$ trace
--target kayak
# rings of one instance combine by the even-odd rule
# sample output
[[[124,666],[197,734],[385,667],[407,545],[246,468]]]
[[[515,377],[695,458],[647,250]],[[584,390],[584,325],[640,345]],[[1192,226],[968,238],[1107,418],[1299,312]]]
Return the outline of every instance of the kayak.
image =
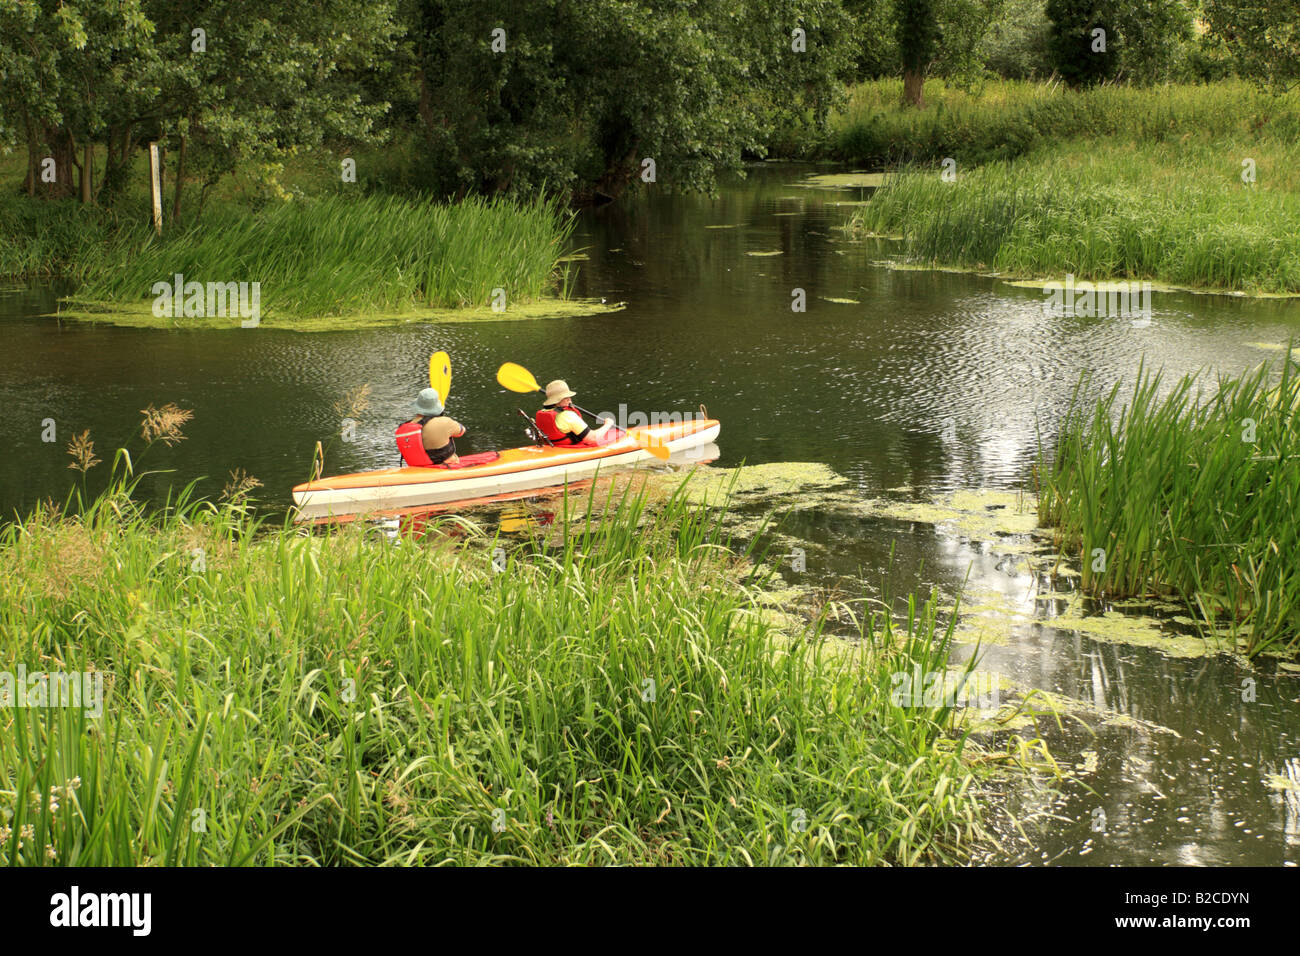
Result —
[[[297,521],[319,520],[368,513],[383,515],[418,507],[489,499],[580,482],[595,476],[657,460],[632,434],[619,431],[600,445],[534,445],[461,457],[458,466],[402,467],[323,478],[293,487]],[[720,423],[714,419],[696,418],[685,421],[639,426],[629,431],[666,447],[671,455],[704,450],[720,433]],[[680,454],[681,459],[690,460],[691,454]]]

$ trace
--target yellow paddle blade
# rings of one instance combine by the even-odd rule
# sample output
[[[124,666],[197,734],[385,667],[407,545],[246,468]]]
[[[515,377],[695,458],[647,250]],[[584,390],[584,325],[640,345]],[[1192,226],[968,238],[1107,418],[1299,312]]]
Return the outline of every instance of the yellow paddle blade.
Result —
[[[429,366],[429,385],[437,391],[440,399],[445,404],[450,390],[451,378],[450,360],[447,351],[437,351],[431,355]]]
[[[500,366],[497,375],[497,380],[504,387],[512,391],[523,393],[541,391],[541,387],[531,373],[523,367],[515,363],[507,362]]]
[[[670,452],[666,444],[659,440],[641,432],[628,432],[637,442],[641,447],[649,452],[656,457],[662,460],[668,460],[670,456]]]

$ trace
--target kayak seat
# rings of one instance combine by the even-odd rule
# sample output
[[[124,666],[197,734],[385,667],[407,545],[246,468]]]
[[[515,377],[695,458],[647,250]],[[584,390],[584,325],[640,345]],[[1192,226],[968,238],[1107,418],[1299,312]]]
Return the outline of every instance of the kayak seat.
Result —
[[[499,452],[493,451],[488,451],[466,455],[461,455],[458,464],[454,465],[438,465],[433,467],[438,467],[452,469],[458,469],[491,463],[501,458]]]

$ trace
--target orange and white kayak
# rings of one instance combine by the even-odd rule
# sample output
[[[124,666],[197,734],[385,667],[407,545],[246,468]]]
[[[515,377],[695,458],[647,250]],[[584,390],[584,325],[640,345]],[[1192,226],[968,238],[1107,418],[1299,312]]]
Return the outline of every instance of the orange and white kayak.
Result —
[[[716,457],[716,448],[709,449],[721,430],[719,421],[698,417],[684,421],[640,426],[630,430],[641,437],[641,441],[626,432],[600,446],[534,445],[462,457],[459,466],[402,467],[324,478],[293,487],[297,521],[321,520],[363,514],[387,515],[425,506],[489,499],[576,483],[613,470],[637,466],[657,459],[641,443],[647,440],[666,447],[673,459],[684,463]]]

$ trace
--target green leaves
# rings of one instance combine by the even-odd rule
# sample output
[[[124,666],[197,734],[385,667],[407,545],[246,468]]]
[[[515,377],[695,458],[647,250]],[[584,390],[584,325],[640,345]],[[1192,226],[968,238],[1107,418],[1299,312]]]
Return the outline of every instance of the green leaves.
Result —
[[[1212,33],[1221,39],[1231,53],[1242,75],[1255,79],[1283,91],[1300,82],[1300,0],[1204,0],[1204,13]]]
[[[744,152],[761,152],[774,124],[793,120],[813,131],[824,120],[849,61],[851,23],[837,3],[817,0],[795,7],[765,0],[691,5],[594,0],[580,4],[535,2],[486,4],[446,0],[422,6],[409,34],[416,58],[420,122],[426,145],[426,178],[440,192],[458,190],[527,192],[541,187],[570,190],[581,196],[614,195],[639,182],[644,158],[654,159],[658,185],[710,190],[719,172],[738,168]],[[498,26],[505,30],[505,50],[493,53],[488,32]],[[806,52],[792,51],[792,32],[804,30]]]

